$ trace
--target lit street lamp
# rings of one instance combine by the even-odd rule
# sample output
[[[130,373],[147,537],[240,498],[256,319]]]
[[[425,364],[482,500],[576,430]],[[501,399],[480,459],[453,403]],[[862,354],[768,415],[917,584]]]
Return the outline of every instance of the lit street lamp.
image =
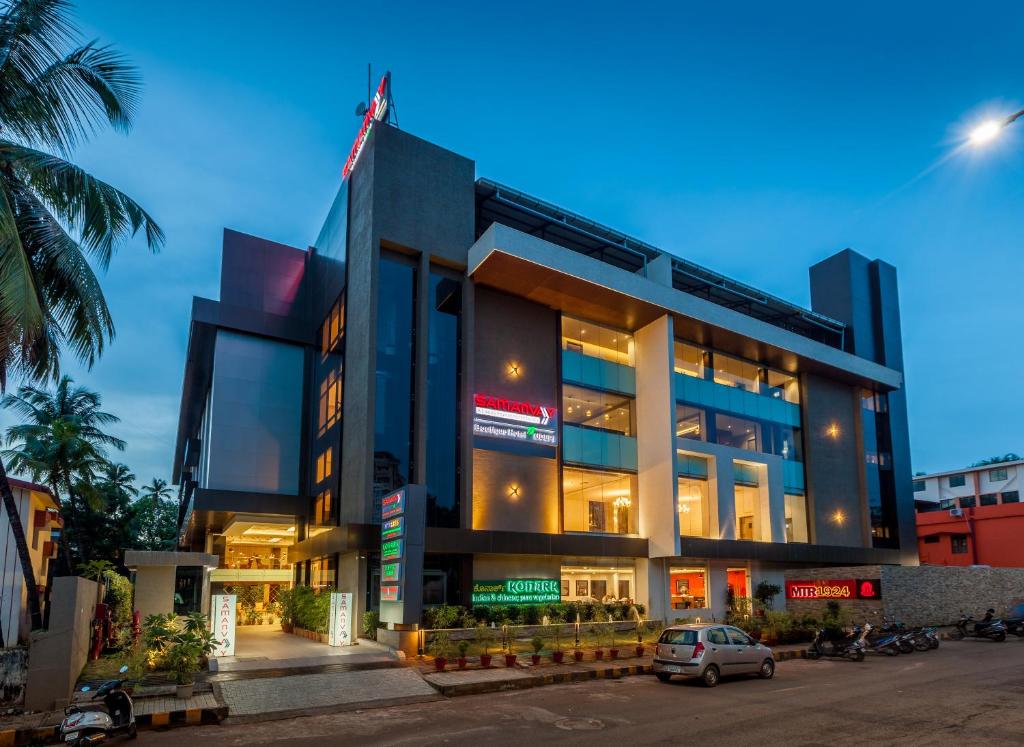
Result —
[[[969,135],[968,140],[971,145],[978,146],[982,146],[990,142],[1000,135],[1001,131],[1008,126],[1024,115],[1024,109],[1023,109],[1003,119],[993,119],[985,121],[973,129]]]

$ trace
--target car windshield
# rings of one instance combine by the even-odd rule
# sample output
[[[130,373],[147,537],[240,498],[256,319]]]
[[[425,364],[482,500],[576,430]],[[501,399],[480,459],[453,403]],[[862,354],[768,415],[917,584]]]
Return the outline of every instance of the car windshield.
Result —
[[[697,642],[697,631],[684,629],[680,630],[665,630],[658,642],[673,645],[695,645]]]

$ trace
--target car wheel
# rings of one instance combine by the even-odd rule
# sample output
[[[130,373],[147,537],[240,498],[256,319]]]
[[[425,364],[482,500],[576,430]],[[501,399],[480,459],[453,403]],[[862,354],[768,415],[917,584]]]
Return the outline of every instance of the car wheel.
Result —
[[[129,739],[136,739],[138,735],[137,725],[133,723],[129,728],[128,735]]]
[[[1005,641],[1006,637],[1005,632],[999,632],[993,635],[993,640],[997,642],[1001,642]]]
[[[705,670],[702,678],[705,686],[711,688],[717,686],[720,676],[718,668],[714,665],[710,665]]]
[[[656,676],[659,682],[667,683],[671,680],[671,675],[667,673],[656,673]]]
[[[775,669],[775,662],[771,659],[765,659],[758,672],[758,676],[763,679],[770,679],[773,677]]]

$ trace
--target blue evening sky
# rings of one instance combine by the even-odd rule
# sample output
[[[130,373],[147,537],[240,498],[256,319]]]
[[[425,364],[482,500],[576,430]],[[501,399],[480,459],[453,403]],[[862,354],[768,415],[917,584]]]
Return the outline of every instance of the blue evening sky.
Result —
[[[217,297],[222,228],[229,227],[304,248],[313,241],[337,188],[342,163],[359,124],[353,107],[365,95],[367,62],[391,70],[401,127],[476,160],[478,173],[568,208],[799,304],[809,304],[807,266],[845,246],[898,266],[915,471],[946,469],[1009,450],[1024,451],[1021,342],[1024,215],[1024,124],[985,152],[954,152],[965,127],[983,116],[1024,107],[1021,3],[729,3],[441,3],[399,0],[383,3],[84,0],[77,11],[88,34],[116,44],[139,64],[147,85],[133,134],[101,136],[77,152],[79,163],[138,199],[166,229],[169,244],[159,256],[147,256],[138,241],[121,251],[103,282],[119,330],[115,343],[91,373],[71,368],[78,380],[101,392],[130,445],[124,458],[142,479],[169,477],[192,295]]]

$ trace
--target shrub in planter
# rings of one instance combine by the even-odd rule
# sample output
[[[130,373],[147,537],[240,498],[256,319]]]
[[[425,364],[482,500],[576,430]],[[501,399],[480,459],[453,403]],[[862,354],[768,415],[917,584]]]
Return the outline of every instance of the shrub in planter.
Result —
[[[584,656],[584,652],[579,649],[575,649],[573,653],[574,659],[577,662],[581,662]]]
[[[465,669],[466,665],[466,654],[470,645],[468,640],[464,639],[458,642],[457,647],[459,654],[458,660],[457,661],[459,669]]]
[[[599,661],[603,660],[604,656],[604,652],[603,650],[599,648],[599,649],[595,650],[595,659]]]
[[[619,650],[616,648],[610,648],[609,651],[610,659],[615,660],[618,658]]]
[[[495,630],[482,623],[476,626],[475,633],[475,639],[480,646],[482,652],[480,658],[481,665],[484,667],[489,667],[492,659],[488,649],[493,645],[496,638]]]
[[[543,639],[539,636],[535,636],[531,641],[531,645],[534,651],[533,655],[531,657],[532,664],[536,665],[540,663],[541,658],[540,653],[544,645]]]
[[[552,659],[554,663],[559,664],[563,663],[564,655],[564,651],[563,653],[561,650],[552,652]]]
[[[369,640],[377,640],[377,631],[380,626],[380,614],[376,611],[369,610],[363,613],[362,624],[362,635]]]
[[[512,667],[516,665],[517,655],[513,653],[507,653],[504,655],[506,667]]]
[[[444,631],[435,631],[430,645],[430,649],[435,658],[434,661],[437,671],[443,672],[447,663],[447,657],[450,646],[450,639],[448,633]]]

